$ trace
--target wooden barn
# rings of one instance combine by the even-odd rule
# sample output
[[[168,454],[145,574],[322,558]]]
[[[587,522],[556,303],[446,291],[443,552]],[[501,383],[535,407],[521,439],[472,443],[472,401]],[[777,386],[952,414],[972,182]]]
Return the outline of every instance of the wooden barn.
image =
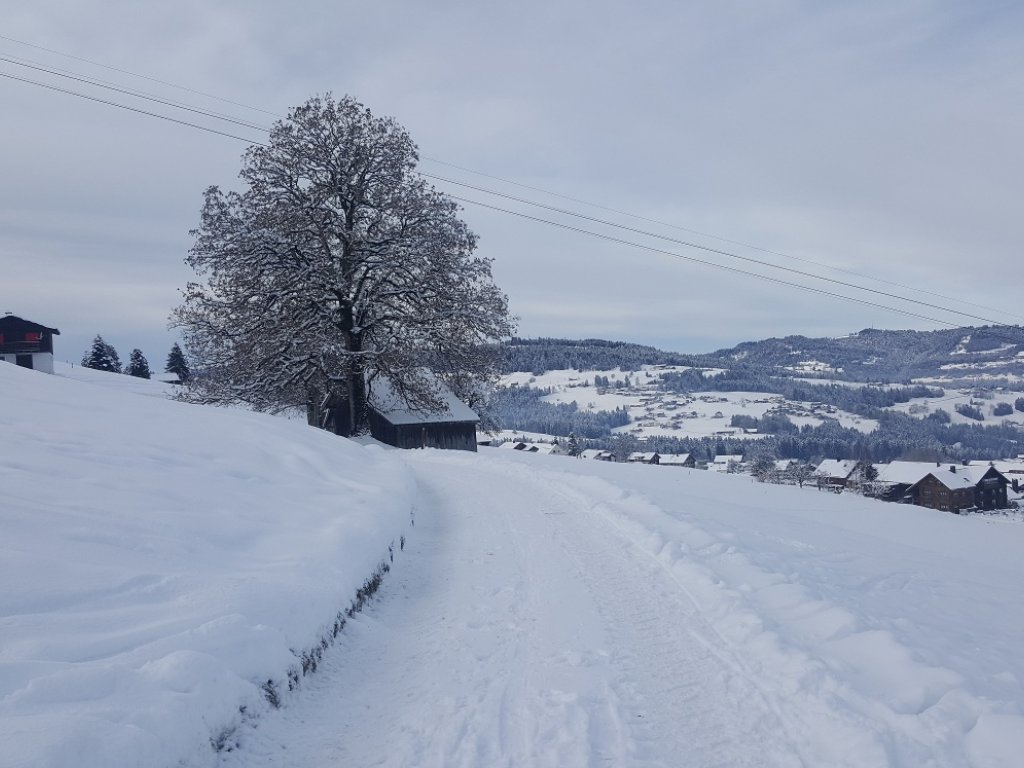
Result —
[[[369,398],[369,420],[372,436],[379,441],[400,448],[434,448],[477,451],[476,428],[479,421],[478,415],[441,383],[436,382],[445,410],[436,413],[410,408],[398,395],[386,379],[378,378],[372,382]]]
[[[52,374],[54,370],[53,349],[53,336],[60,334],[59,330],[25,320],[10,313],[0,318],[0,360],[13,363],[19,366]]]

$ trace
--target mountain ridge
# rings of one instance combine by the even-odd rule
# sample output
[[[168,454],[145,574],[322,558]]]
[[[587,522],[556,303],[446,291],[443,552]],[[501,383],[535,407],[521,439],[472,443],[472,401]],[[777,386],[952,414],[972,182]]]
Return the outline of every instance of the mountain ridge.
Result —
[[[836,378],[858,382],[907,383],[915,378],[954,381],[975,378],[1024,377],[1024,329],[1020,326],[965,326],[933,331],[865,329],[844,337],[815,337],[795,335],[748,341],[707,353],[679,353],[637,343],[597,339],[515,338],[505,344],[505,372],[526,371],[537,373],[557,369],[606,370],[618,367],[631,371],[642,365],[671,365],[714,368],[749,366],[773,375]]]

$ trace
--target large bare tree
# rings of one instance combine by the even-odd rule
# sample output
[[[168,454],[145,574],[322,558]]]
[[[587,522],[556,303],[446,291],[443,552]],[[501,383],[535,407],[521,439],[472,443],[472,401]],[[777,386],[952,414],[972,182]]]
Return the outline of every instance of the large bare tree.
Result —
[[[497,341],[514,331],[505,296],[493,283],[490,260],[474,254],[477,239],[458,215],[457,205],[416,175],[417,149],[408,133],[392,119],[375,117],[362,105],[349,97],[334,100],[330,95],[311,99],[273,127],[268,145],[251,147],[243,157],[240,192],[207,188],[194,244],[186,260],[200,280],[188,284],[173,320],[181,327],[194,362],[193,395],[207,402],[244,402],[268,411],[303,405],[317,424],[348,436],[366,427],[367,382],[384,375],[411,407],[433,410],[442,407],[435,389],[439,377],[467,397],[497,372]]]

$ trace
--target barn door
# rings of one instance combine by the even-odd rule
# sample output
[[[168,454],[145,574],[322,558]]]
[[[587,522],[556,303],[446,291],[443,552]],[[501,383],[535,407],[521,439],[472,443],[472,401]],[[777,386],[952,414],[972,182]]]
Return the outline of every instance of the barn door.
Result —
[[[33,362],[31,354],[16,354],[16,364],[21,367],[24,367],[29,369],[33,369]]]

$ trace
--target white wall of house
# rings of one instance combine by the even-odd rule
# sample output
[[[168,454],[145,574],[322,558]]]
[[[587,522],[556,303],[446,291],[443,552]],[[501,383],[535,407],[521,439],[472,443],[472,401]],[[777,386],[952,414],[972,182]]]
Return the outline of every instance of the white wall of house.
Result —
[[[45,373],[54,374],[54,362],[52,353],[32,353],[32,366],[33,370],[41,371]],[[16,364],[16,355],[11,354],[0,355],[0,360],[14,364]]]

